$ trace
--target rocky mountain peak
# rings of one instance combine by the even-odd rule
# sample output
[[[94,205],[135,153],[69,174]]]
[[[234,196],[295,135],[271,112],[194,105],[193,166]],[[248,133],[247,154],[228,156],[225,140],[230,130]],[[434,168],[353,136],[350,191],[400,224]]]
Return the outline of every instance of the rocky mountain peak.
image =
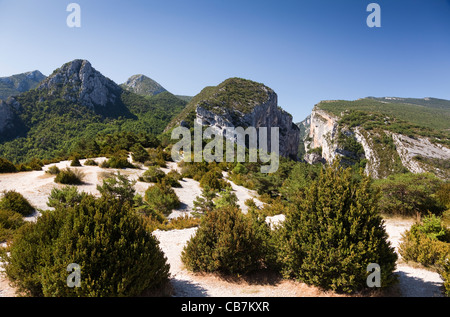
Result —
[[[292,121],[292,116],[278,106],[278,98],[276,93],[270,88],[262,84],[249,80],[238,78],[231,78],[226,80],[217,86],[207,87],[194,97],[182,113],[170,123],[168,129],[177,125],[188,126],[192,126],[194,121],[213,128],[220,135],[225,135],[224,131],[228,128],[234,128],[241,127],[245,128],[252,127],[258,129],[262,127],[270,128],[278,126],[280,135],[279,146],[280,155],[286,157],[297,158],[298,148],[300,140],[300,130]],[[271,150],[271,144],[268,144],[268,149]]]
[[[122,89],[115,83],[93,68],[89,61],[78,59],[65,64],[60,68],[54,71],[45,81],[41,83],[38,89],[44,89],[48,90],[50,95],[60,94],[63,99],[91,108],[104,107],[109,104],[113,104],[120,99]]]
[[[40,72],[37,70],[29,72],[14,75],[7,77],[0,77],[0,99],[6,100],[8,97],[15,96],[23,92],[36,88],[37,85],[47,77]]]
[[[142,74],[137,74],[139,75],[134,75],[129,78],[125,83],[121,85],[124,89],[135,93],[141,95],[147,95],[151,96],[159,94],[168,91],[158,83],[152,79]]]

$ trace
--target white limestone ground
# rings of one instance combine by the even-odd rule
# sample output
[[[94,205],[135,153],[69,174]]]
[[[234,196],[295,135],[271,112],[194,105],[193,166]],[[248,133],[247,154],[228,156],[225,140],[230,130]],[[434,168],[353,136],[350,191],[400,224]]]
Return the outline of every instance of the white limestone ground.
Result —
[[[270,278],[265,280],[260,277],[257,282],[240,279],[234,280],[224,279],[212,274],[193,274],[185,269],[180,258],[181,253],[188,240],[196,231],[196,227],[192,229],[165,231],[155,231],[154,234],[158,239],[171,267],[171,281],[174,291],[174,296],[189,297],[197,296],[228,297],[266,297],[339,296],[331,292],[322,292],[317,289],[298,282]],[[36,209],[47,209],[47,198],[53,188],[62,186],[54,182],[54,177],[42,171],[10,174],[0,174],[0,192],[7,190],[15,190],[24,195]],[[401,296],[410,297],[427,297],[442,296],[442,289],[443,281],[437,273],[422,268],[412,267],[400,259],[398,263],[396,273],[399,277],[399,285]],[[174,188],[182,203],[181,209],[173,211],[171,217],[177,217],[193,210],[193,200],[202,193],[198,182],[190,179],[184,179],[181,183],[183,188]],[[85,173],[85,185],[78,186],[80,190],[98,195],[96,187],[108,174],[115,171],[94,166],[77,167]],[[403,232],[413,224],[413,220],[395,219],[386,219],[385,226],[392,245],[397,248]],[[256,193],[231,182],[232,187],[238,197],[240,206],[245,209],[244,201],[249,198],[256,198]],[[10,297],[15,296],[14,289],[10,287],[8,281],[0,273],[0,297]],[[126,169],[119,172],[135,180],[143,173],[145,169]],[[135,187],[137,192],[142,195],[151,184],[137,182]],[[267,219],[270,223],[275,224],[283,221],[284,217],[280,215]],[[167,168],[163,169],[166,173],[172,169],[178,169],[177,164],[169,162]],[[70,161],[66,161],[51,165],[55,165],[62,169],[70,165]],[[38,212],[26,220],[33,221],[39,216]],[[106,158],[99,158],[95,160],[99,163]],[[259,200],[255,199],[256,204],[262,204]],[[47,165],[44,170],[49,169]]]

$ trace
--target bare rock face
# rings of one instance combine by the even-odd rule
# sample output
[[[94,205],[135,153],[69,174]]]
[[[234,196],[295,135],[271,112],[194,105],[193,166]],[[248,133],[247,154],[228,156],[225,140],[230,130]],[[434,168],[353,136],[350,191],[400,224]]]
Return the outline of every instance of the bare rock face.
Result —
[[[440,144],[433,144],[426,138],[413,138],[400,134],[392,133],[392,137],[403,165],[409,170],[414,173],[432,172],[444,179],[450,179],[450,171],[440,168],[433,167],[426,163],[426,160],[434,159],[439,160],[450,159],[450,149]]]
[[[228,128],[235,128],[240,127],[244,128],[253,127],[257,129],[263,127],[268,128],[268,151],[272,149],[270,133],[272,127],[279,127],[279,154],[282,156],[297,159],[298,148],[300,140],[300,130],[293,122],[290,114],[278,107],[278,99],[276,93],[269,89],[262,89],[260,93],[266,94],[266,98],[261,98],[262,102],[257,102],[252,105],[250,110],[247,108],[245,112],[236,107],[216,107],[212,109],[207,109],[199,105],[196,108],[196,122],[211,127],[221,135],[226,135],[225,130]]]
[[[365,172],[375,178],[383,178],[402,169],[406,169],[414,173],[431,172],[443,179],[450,179],[448,168],[441,168],[450,158],[450,149],[442,144],[432,143],[427,137],[410,137],[385,130],[377,131],[369,131],[359,127],[350,128],[339,125],[339,118],[320,109],[316,108],[312,111],[309,137],[305,141],[305,147],[306,153],[304,158],[308,163],[313,164],[321,161],[331,163],[337,159],[353,158],[365,160]],[[345,150],[339,142],[338,137],[339,133],[355,140],[362,148],[363,155],[352,153]],[[383,144],[378,141],[384,137],[392,140],[392,144]]]
[[[322,150],[321,157],[327,162],[331,162],[336,158],[338,146],[335,141],[338,125],[338,118],[329,114],[326,112],[318,109],[314,109],[311,114],[310,125],[310,132],[308,140],[305,143],[305,147],[307,154],[309,150],[321,148]],[[305,155],[305,160],[311,164],[321,161],[315,156]]]
[[[97,107],[104,107],[109,104],[114,104],[120,97],[122,89],[111,80],[107,78],[93,68],[89,62],[85,60],[75,60],[64,65],[57,70],[39,85],[38,89],[47,89],[50,94],[57,94],[62,92],[62,98],[69,101],[74,102],[93,109]]]

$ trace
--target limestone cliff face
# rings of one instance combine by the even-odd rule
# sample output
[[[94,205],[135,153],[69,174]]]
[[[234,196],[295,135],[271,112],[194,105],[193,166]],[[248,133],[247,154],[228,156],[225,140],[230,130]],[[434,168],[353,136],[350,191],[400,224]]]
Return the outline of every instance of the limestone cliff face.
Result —
[[[323,159],[328,162],[333,161],[337,154],[337,144],[335,141],[338,125],[338,118],[319,109],[314,109],[311,114],[309,136],[305,142],[305,147],[307,154],[304,159],[311,164],[321,161],[317,154],[320,154]],[[311,149],[321,149],[321,153],[311,153]]]
[[[414,173],[431,172],[443,179],[450,179],[449,169],[440,167],[450,160],[450,149],[442,144],[431,143],[427,137],[411,137],[386,130],[367,130],[358,126],[350,128],[339,123],[340,118],[315,107],[311,115],[311,124],[309,137],[305,140],[305,149],[307,153],[304,158],[310,164],[321,162],[331,163],[338,157],[344,160],[365,161],[365,172],[375,178],[383,178],[393,173],[400,172],[406,169]],[[358,145],[353,147],[359,149],[358,153],[352,153],[343,143],[342,138],[356,141]]]
[[[426,162],[432,160],[450,160],[450,149],[440,144],[432,144],[428,138],[413,138],[400,134],[391,133],[402,163],[407,169],[414,173],[418,173],[431,172],[444,179],[450,179],[450,173],[447,169],[431,166]]]
[[[251,110],[243,111],[233,107],[217,107],[210,109],[197,105],[195,110],[196,122],[211,127],[221,135],[225,135],[226,128],[232,128],[243,127],[241,128],[253,127],[257,129],[264,127],[268,128],[268,150],[272,149],[270,133],[270,128],[279,127],[279,152],[281,156],[297,159],[298,148],[300,140],[300,130],[293,122],[290,114],[278,107],[278,99],[276,93],[270,90],[266,90],[267,98],[263,98],[264,101],[252,105]]]
[[[112,81],[93,68],[89,62],[85,60],[75,60],[64,65],[57,70],[39,85],[38,89],[47,89],[50,95],[60,94],[63,99],[94,109],[100,107],[104,107],[109,104],[113,104],[120,100],[122,89]]]

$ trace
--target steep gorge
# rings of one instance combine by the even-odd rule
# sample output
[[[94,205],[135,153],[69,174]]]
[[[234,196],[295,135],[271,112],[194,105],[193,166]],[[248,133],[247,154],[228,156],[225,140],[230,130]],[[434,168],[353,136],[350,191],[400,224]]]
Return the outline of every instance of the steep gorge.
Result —
[[[366,110],[357,112],[351,106],[346,110],[340,112],[332,110],[333,101],[319,103],[314,108],[311,115],[309,134],[304,140],[305,152],[304,160],[312,164],[319,162],[332,162],[337,158],[348,165],[359,164],[364,167],[367,174],[371,174],[375,178],[383,178],[395,173],[409,171],[415,173],[430,172],[443,179],[450,179],[449,165],[450,157],[450,149],[447,144],[448,140],[448,130],[436,131],[406,122],[391,115]],[[343,108],[335,107],[339,110],[345,109]],[[442,115],[448,115],[446,111]]]

